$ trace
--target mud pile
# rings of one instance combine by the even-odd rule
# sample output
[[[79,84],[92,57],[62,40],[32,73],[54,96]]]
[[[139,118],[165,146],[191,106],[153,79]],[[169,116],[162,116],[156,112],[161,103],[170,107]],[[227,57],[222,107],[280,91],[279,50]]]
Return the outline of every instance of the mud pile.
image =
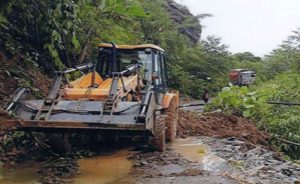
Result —
[[[17,55],[11,58],[6,57],[4,53],[0,52],[0,59],[1,63],[0,68],[0,107],[4,107],[8,101],[15,90],[19,87],[29,87],[33,90],[35,97],[39,97],[47,95],[49,89],[51,84],[51,80],[42,73],[38,67],[34,66],[30,63],[25,62],[23,55]]]
[[[183,138],[190,136],[208,136],[218,138],[222,138],[235,137],[241,140],[254,144],[268,145],[268,141],[269,137],[267,133],[259,130],[253,122],[247,119],[231,115],[227,115],[220,113],[211,113],[200,115],[191,112],[179,111],[179,123],[177,129],[177,136]]]

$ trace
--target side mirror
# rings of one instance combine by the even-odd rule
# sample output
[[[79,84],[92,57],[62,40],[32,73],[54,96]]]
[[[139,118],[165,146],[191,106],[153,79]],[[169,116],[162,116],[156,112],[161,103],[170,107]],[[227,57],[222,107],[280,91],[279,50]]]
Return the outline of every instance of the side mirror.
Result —
[[[159,72],[158,71],[154,71],[153,73],[152,71],[152,80],[160,79],[159,78]]]

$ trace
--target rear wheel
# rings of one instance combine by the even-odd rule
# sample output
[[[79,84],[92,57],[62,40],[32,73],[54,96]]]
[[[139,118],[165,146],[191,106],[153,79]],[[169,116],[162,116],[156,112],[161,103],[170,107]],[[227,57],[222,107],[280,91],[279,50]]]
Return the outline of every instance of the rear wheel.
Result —
[[[166,141],[169,142],[174,142],[176,137],[177,126],[178,122],[178,112],[177,105],[175,99],[173,99],[170,104],[168,108],[166,109],[164,113],[166,116],[165,120],[166,126],[165,135],[166,133]]]
[[[165,142],[165,117],[161,115],[155,115],[154,130],[154,137],[150,137],[150,144],[154,149],[162,152],[165,151],[166,147]]]

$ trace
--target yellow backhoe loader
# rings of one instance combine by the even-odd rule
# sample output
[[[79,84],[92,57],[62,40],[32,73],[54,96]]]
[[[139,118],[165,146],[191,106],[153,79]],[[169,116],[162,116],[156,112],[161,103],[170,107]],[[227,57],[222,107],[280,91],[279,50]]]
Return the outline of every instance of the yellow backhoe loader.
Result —
[[[171,142],[175,140],[178,117],[178,106],[179,100],[177,91],[170,91],[168,87],[167,68],[164,50],[158,46],[150,44],[138,45],[116,45],[113,43],[104,43],[98,45],[98,53],[97,62],[85,64],[61,71],[57,71],[55,79],[46,99],[38,100],[28,100],[26,97],[31,90],[23,88],[16,91],[6,109],[7,112],[15,115],[17,119],[7,121],[2,124],[2,128],[8,128],[17,130],[50,132],[95,131],[101,135],[114,134],[139,135],[149,138],[149,143],[156,149],[160,151],[164,151],[166,141]],[[83,75],[74,81],[69,81],[67,76],[71,73],[78,71]]]

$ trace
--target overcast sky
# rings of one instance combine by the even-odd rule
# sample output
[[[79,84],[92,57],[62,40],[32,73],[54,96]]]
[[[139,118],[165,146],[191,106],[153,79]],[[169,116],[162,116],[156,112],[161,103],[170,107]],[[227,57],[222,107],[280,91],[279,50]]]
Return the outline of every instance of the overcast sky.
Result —
[[[232,52],[240,52],[249,51],[259,56],[262,56],[269,53],[291,34],[291,31],[296,30],[300,25],[300,0],[175,0],[178,2],[187,6],[193,14],[209,13],[214,15],[213,17],[204,19],[202,23],[205,27],[202,34],[202,39],[208,35],[215,35],[221,37],[224,43],[229,46],[229,50]]]

